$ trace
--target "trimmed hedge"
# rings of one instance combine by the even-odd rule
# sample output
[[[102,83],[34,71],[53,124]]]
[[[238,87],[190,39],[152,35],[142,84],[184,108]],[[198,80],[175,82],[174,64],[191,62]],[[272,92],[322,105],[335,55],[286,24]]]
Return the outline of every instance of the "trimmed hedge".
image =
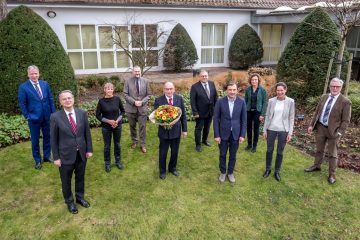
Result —
[[[179,72],[191,67],[195,64],[198,59],[197,52],[194,44],[191,38],[184,27],[179,23],[174,27],[171,33],[167,40],[165,47],[164,52],[163,64],[167,69],[172,71]]]
[[[229,50],[229,64],[231,68],[236,69],[243,69],[253,65],[260,61],[263,56],[263,45],[258,35],[254,29],[247,24],[245,24],[237,30],[232,39]]]
[[[19,6],[8,13],[7,17],[0,22],[0,68],[1,72],[0,77],[0,112],[5,112],[11,114],[20,113],[18,102],[18,89],[19,85],[28,79],[27,74],[27,69],[29,65],[37,65],[40,70],[40,78],[48,81],[54,95],[54,101],[58,101],[57,95],[61,90],[68,89],[76,94],[77,90],[74,72],[69,59],[57,36],[45,20],[30,9],[30,8],[23,6]]]

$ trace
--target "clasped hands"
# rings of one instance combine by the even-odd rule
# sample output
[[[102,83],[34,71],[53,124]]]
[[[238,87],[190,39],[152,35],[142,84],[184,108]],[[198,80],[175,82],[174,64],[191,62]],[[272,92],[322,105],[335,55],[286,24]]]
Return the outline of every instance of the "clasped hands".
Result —
[[[112,128],[116,128],[118,125],[118,121],[114,120],[108,120],[107,123],[111,125]]]
[[[215,138],[214,139],[217,144],[219,144],[221,143],[221,138],[220,137],[217,137]],[[242,144],[244,142],[245,138],[241,137],[239,139],[239,144]]]
[[[56,159],[58,160],[54,160],[54,164],[58,167],[61,167],[61,159]],[[88,158],[92,157],[93,153],[91,152],[86,152],[86,155],[85,153],[86,158]]]

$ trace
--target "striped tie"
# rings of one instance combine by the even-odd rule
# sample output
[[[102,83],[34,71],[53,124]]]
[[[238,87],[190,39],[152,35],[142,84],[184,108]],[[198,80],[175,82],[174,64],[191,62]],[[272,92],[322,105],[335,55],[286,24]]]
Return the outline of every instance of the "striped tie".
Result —
[[[330,113],[331,106],[334,98],[333,96],[330,96],[330,98],[326,106],[322,121],[323,121],[323,124],[326,125],[327,125],[328,118]]]
[[[38,83],[35,83],[34,86],[36,91],[38,95],[41,100],[43,99],[43,97],[40,90],[38,86]]]
[[[72,116],[72,113],[67,114],[69,115],[70,126],[71,124],[73,134],[76,135],[76,127],[77,127],[75,122]]]
[[[172,100],[172,98],[169,98],[169,105],[173,106],[171,105],[173,105]]]

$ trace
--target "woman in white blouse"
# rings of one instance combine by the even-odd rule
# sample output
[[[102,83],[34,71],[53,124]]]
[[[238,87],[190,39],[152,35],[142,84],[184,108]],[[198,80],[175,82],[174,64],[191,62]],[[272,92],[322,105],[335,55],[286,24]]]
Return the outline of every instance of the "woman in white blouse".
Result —
[[[281,181],[280,172],[281,166],[283,158],[283,153],[286,143],[291,141],[293,132],[295,113],[295,104],[293,99],[286,96],[287,86],[284,82],[280,82],[275,85],[276,91],[276,97],[269,99],[266,114],[264,126],[264,130],[263,137],[267,140],[266,163],[266,169],[263,175],[265,178],[269,176],[271,172],[272,159],[273,155],[274,148],[276,137],[278,140],[277,147],[277,151],[275,165],[275,172],[274,176],[277,181]]]

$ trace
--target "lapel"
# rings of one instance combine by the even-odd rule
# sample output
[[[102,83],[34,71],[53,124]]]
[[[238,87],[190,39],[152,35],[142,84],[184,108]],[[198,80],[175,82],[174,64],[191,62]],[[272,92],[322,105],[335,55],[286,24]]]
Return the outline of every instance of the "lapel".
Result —
[[[329,119],[331,117],[333,113],[335,114],[339,112],[337,109],[340,109],[342,104],[341,105],[342,101],[342,97],[343,97],[341,93],[336,100],[336,101],[333,106],[329,115]]]
[[[199,88],[201,88],[201,90],[200,90],[203,94],[205,97],[209,99],[207,96],[205,89],[201,81],[199,81]],[[211,93],[209,82],[208,81],[208,85],[210,93]]]
[[[228,98],[226,95],[224,98],[223,104],[225,104],[224,108],[225,110],[226,115],[228,115],[231,120],[232,116],[230,114],[230,109],[229,105]]]
[[[285,97],[284,102],[284,107],[283,116],[282,116],[284,120],[286,115],[289,111],[289,103],[288,105],[289,102],[287,97]]]
[[[174,93],[172,100],[173,102],[173,106],[178,106],[178,100],[176,96],[175,95]]]
[[[63,120],[65,124],[68,129],[68,131],[69,131],[73,134],[71,125],[67,115],[64,109],[63,108],[61,112],[61,116],[62,122]],[[80,123],[80,117],[76,109],[75,108],[76,121],[77,129],[76,127],[76,132],[78,132],[78,123]]]

